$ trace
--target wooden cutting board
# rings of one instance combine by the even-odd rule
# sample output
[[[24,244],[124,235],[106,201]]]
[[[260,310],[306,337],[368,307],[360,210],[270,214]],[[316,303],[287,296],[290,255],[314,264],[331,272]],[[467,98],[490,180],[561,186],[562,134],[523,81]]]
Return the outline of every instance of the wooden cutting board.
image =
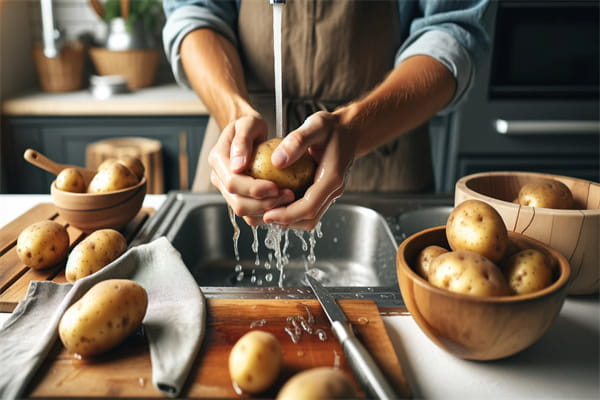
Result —
[[[360,396],[365,397],[347,363],[340,345],[333,336],[328,322],[317,300],[262,300],[208,299],[207,320],[207,329],[201,350],[191,372],[181,397],[192,398],[274,398],[282,384],[294,374],[306,369],[319,366],[338,366],[351,377]],[[58,342],[47,360],[33,380],[28,396],[35,397],[162,397],[151,383],[151,366],[148,347],[142,332],[138,332],[117,348],[96,359],[85,361],[77,360]],[[228,370],[228,356],[233,345],[242,335],[253,329],[261,329],[272,333],[278,338],[283,350],[283,367],[279,378],[271,390],[258,396],[237,395],[232,386]],[[410,397],[410,391],[399,362],[375,303],[369,300],[342,300],[340,304],[355,328],[357,335],[376,361],[400,397]],[[286,319],[291,316],[308,316],[308,311],[315,317],[314,330],[321,329],[326,333],[326,340],[320,340],[316,335],[303,332],[298,343],[294,343],[284,329],[291,324]],[[264,319],[263,326],[250,327],[257,322]]]

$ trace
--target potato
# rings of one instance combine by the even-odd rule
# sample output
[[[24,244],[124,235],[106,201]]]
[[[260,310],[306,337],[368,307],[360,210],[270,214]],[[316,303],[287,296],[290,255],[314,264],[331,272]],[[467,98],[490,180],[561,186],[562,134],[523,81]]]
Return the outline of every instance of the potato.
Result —
[[[283,138],[274,138],[259,144],[254,150],[247,173],[249,175],[257,179],[263,179],[273,181],[281,188],[287,188],[292,190],[298,195],[302,193],[313,181],[315,169],[315,163],[308,153],[302,156],[297,162],[286,168],[282,169],[276,168],[271,162],[271,156],[274,150],[281,142]]]
[[[546,179],[541,181],[528,183],[522,186],[518,195],[518,203],[522,205],[539,208],[565,209],[569,209],[573,208],[573,196],[568,187],[561,182],[550,179]]]
[[[430,266],[432,261],[437,257],[442,254],[449,251],[443,247],[436,245],[431,245],[426,247],[420,251],[417,257],[416,264],[416,271],[419,275],[425,279],[428,279],[429,271]]]
[[[113,229],[103,229],[95,231],[75,246],[67,260],[65,274],[67,281],[74,282],[78,280],[94,273],[113,261],[126,251],[127,245],[126,240],[121,233]]]
[[[474,251],[484,256],[493,262],[497,262],[503,257],[507,247],[508,235],[506,227],[499,213],[491,206],[483,201],[475,200],[467,200],[456,206],[449,216],[446,226],[446,235],[451,249],[455,251],[462,250]]]
[[[91,288],[76,302],[67,309],[59,323],[59,336],[63,344],[68,351],[82,357],[89,357],[103,353],[115,347],[136,330],[141,324],[146,312],[148,301],[146,290],[138,284],[130,280],[122,279],[109,279],[98,283]]]
[[[56,188],[63,191],[78,193],[86,193],[86,185],[83,176],[80,171],[76,168],[65,168],[57,175],[56,182]]]
[[[107,167],[116,162],[118,162],[129,168],[136,176],[140,181],[144,175],[145,169],[143,164],[139,158],[133,156],[129,156],[121,156],[117,158],[109,158],[103,161],[98,167],[98,171]]]
[[[315,367],[296,374],[285,383],[278,394],[276,400],[316,400],[339,399],[352,399],[358,396],[351,381],[343,372],[338,369],[330,367]]]
[[[92,179],[88,187],[88,193],[104,193],[119,190],[136,185],[139,181],[133,172],[125,166],[119,163],[113,163],[99,170]]]
[[[280,344],[275,336],[268,332],[257,330],[253,330],[242,336],[234,345],[229,356],[229,371],[232,382],[242,391],[246,393],[254,394],[262,392],[269,388],[275,381],[279,375],[282,362],[282,352]]]
[[[433,285],[453,292],[476,296],[501,296],[510,294],[510,290],[506,281],[501,271],[495,264],[485,257],[477,253],[470,251],[452,251],[441,255],[434,259],[430,266],[429,277],[429,282]]]
[[[18,236],[16,247],[17,255],[22,262],[27,266],[33,269],[43,269],[57,264],[63,260],[67,255],[70,241],[66,228],[62,225],[54,221],[47,220],[32,224],[25,228]]]
[[[553,269],[549,261],[544,253],[535,249],[525,249],[508,258],[503,265],[503,270],[509,286],[515,294],[525,294],[538,291],[550,285],[553,280]]]

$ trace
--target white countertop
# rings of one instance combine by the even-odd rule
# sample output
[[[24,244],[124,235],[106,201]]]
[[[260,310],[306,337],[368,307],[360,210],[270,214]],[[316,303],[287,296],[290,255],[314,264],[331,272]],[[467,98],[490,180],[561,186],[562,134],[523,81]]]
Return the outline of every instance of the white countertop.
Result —
[[[450,355],[433,344],[420,330],[410,316],[384,316],[383,319],[413,392],[416,398],[447,399],[567,399],[578,400],[600,398],[600,303],[597,296],[569,297],[556,321],[546,334],[534,345],[515,356],[502,360],[490,362],[465,361]],[[0,228],[38,203],[51,201],[49,195],[22,196],[18,195],[0,195]],[[165,199],[165,195],[147,195],[145,205],[158,208]],[[6,318],[5,313],[0,323]]]
[[[2,106],[2,114],[8,116],[64,116],[117,115],[121,116],[132,115],[208,115],[207,108],[193,91],[184,89],[173,83],[148,87],[127,93],[115,95],[105,100],[95,98],[88,89],[70,92],[58,93],[49,93],[37,91],[23,94],[3,101]]]

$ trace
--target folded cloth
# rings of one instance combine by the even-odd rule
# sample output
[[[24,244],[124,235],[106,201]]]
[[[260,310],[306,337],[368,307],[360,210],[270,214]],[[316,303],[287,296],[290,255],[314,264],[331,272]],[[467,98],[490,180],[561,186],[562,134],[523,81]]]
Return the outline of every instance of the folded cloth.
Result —
[[[131,279],[143,286],[148,294],[148,307],[143,323],[148,340],[152,366],[152,378],[154,386],[164,394],[174,397],[180,393],[200,348],[206,325],[206,313],[204,296],[177,251],[166,238],[162,237],[150,243],[133,247],[112,263],[95,273],[74,283],[56,283],[48,281],[32,281],[26,295],[0,329],[0,399],[21,397],[26,386],[46,357],[56,341],[59,321],[66,309],[98,282],[108,279]]]

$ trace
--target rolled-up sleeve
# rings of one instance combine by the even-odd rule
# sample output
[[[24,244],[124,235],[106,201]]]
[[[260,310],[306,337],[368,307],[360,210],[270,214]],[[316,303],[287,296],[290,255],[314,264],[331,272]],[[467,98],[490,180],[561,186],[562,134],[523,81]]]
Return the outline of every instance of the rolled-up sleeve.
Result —
[[[483,23],[483,15],[487,8],[489,0],[421,0],[419,4],[420,8],[418,16],[412,20],[408,37],[403,43],[396,56],[396,65],[408,58],[415,55],[427,55],[436,59],[448,68],[456,80],[457,87],[453,99],[440,113],[445,113],[454,109],[466,96],[473,84],[477,64],[489,48],[489,38]]]
[[[235,45],[237,44],[235,26],[237,15],[237,6],[235,1],[215,0],[163,0],[163,6],[166,17],[166,22],[162,34],[164,49],[177,83],[182,86],[191,87],[181,64],[180,49],[181,43],[185,36],[194,30],[202,28],[209,28],[223,35]]]

